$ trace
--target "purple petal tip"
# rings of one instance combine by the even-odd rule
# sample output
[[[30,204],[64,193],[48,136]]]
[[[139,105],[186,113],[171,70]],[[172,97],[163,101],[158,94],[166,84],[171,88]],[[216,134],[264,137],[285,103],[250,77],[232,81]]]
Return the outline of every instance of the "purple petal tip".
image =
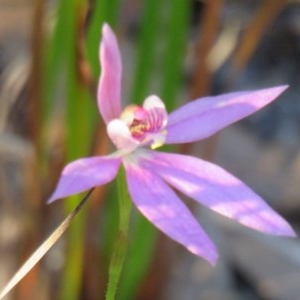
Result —
[[[108,33],[112,33],[112,30],[109,24],[105,22],[102,27],[102,34],[105,35]]]

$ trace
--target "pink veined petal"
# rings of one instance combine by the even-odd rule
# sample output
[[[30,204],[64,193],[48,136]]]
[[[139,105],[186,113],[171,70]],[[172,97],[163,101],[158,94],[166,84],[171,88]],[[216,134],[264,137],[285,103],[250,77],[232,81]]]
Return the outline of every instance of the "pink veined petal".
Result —
[[[165,106],[164,103],[158,96],[154,95],[150,95],[144,100],[143,104],[143,108],[147,109],[145,110],[150,110],[154,108],[160,108],[165,110]]]
[[[181,244],[194,254],[202,257],[212,264],[215,264],[218,256],[217,251],[213,243],[191,214],[190,212],[173,191],[157,176],[152,172],[138,168],[137,166],[125,165],[127,180],[129,191],[133,201],[140,212],[159,229],[171,238]]]
[[[193,142],[202,139],[206,138],[214,134],[221,129],[255,112],[268,104],[281,94],[288,86],[278,86],[280,87],[269,88],[255,91],[237,92],[211,97],[201,98],[184,105],[169,115],[168,122],[166,129],[168,133],[166,139],[166,144]]]
[[[295,236],[295,233],[289,224],[248,187],[239,180],[221,168],[213,164],[193,157],[182,155],[148,151],[148,155],[146,155],[144,160],[140,161],[141,166],[155,172],[167,182],[180,191],[199,202],[219,213],[235,220],[244,225],[259,231],[271,234],[278,235]]]
[[[121,86],[122,64],[121,58],[118,46],[116,37],[111,29],[108,24],[104,24],[102,30],[102,40],[100,46],[100,54],[101,74],[98,87],[98,106],[101,114],[106,124],[111,120],[120,116],[121,110]]]
[[[151,123],[156,123],[160,125],[159,127],[163,127],[167,124],[168,116],[165,106],[163,102],[159,97],[155,95],[150,95],[152,96],[149,96],[145,99],[143,104],[143,108],[150,112],[152,110],[157,112],[151,115],[156,118],[156,120],[152,120],[153,122]]]
[[[58,199],[82,192],[96,186],[105,184],[109,182],[114,179],[116,175],[121,162],[121,158],[114,158],[106,156],[107,157],[97,157],[85,158],[79,159],[67,165],[63,170],[56,189],[50,198],[47,202],[50,203]]]

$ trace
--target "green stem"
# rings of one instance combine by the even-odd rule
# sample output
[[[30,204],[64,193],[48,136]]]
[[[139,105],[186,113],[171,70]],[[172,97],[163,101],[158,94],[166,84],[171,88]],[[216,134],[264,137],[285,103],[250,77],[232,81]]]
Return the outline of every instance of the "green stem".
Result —
[[[114,250],[112,255],[110,264],[109,269],[109,275],[108,286],[106,296],[106,300],[114,300],[116,295],[118,285],[120,277],[123,267],[128,246],[128,235],[130,219],[131,206],[131,199],[127,189],[125,174],[124,168],[122,167],[119,172],[117,179],[118,198],[119,206],[119,230]]]

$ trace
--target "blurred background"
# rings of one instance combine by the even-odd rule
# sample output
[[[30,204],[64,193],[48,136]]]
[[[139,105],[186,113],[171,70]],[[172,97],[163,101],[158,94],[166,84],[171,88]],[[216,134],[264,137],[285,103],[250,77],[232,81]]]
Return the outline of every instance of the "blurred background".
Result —
[[[81,199],[81,195],[46,206],[46,201],[54,188],[63,166],[68,162],[80,157],[106,154],[113,150],[96,106],[96,88],[100,70],[98,52],[102,24],[105,20],[113,27],[118,37],[124,65],[123,84],[123,105],[127,102],[141,103],[147,95],[156,93],[164,100],[169,111],[186,102],[208,94],[213,95],[235,90],[263,88],[288,83],[291,88],[268,107],[243,121],[200,143],[178,147],[177,151],[188,153],[216,162],[248,184],[291,223],[298,233],[300,226],[300,102],[298,97],[300,90],[300,7],[299,1],[277,0],[89,0],[0,0],[0,288],[4,285],[16,270]],[[300,299],[300,245],[298,239],[271,237],[247,229],[213,213],[186,199],[197,218],[213,238],[220,251],[220,258],[215,269],[159,233],[138,214],[134,211],[132,218],[130,247],[117,298],[149,300],[238,299],[252,300],[259,299]],[[114,183],[96,189],[85,208],[79,213],[66,233],[41,261],[5,299],[73,300],[80,299],[104,299],[108,266],[118,226],[118,209]]]

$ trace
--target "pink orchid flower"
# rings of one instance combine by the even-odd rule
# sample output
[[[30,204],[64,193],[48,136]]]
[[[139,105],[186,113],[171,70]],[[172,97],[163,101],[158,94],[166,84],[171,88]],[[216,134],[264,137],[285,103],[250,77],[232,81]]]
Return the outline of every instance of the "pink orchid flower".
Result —
[[[142,106],[130,105],[121,112],[121,83],[122,63],[116,38],[109,26],[105,24],[102,30],[102,41],[100,45],[100,61],[102,68],[98,89],[98,104],[100,112],[106,124],[109,137],[118,149],[115,153],[107,156],[85,158],[79,159],[67,165],[63,171],[57,187],[49,202],[110,182],[115,178],[121,163],[125,169],[129,192],[135,205],[140,212],[161,231],[196,255],[200,256],[215,265],[218,255],[214,244],[171,187],[176,189],[209,208],[246,226],[265,233],[276,235],[295,236],[294,232],[290,225],[245,184],[221,168],[209,162],[191,156],[159,152],[152,150],[164,144],[189,143],[209,137],[225,127],[257,111],[272,101],[288,87],[282,86],[254,91],[236,92],[218,96],[201,98],[184,105],[168,115],[164,104],[160,98],[154,95],[147,97]]]

